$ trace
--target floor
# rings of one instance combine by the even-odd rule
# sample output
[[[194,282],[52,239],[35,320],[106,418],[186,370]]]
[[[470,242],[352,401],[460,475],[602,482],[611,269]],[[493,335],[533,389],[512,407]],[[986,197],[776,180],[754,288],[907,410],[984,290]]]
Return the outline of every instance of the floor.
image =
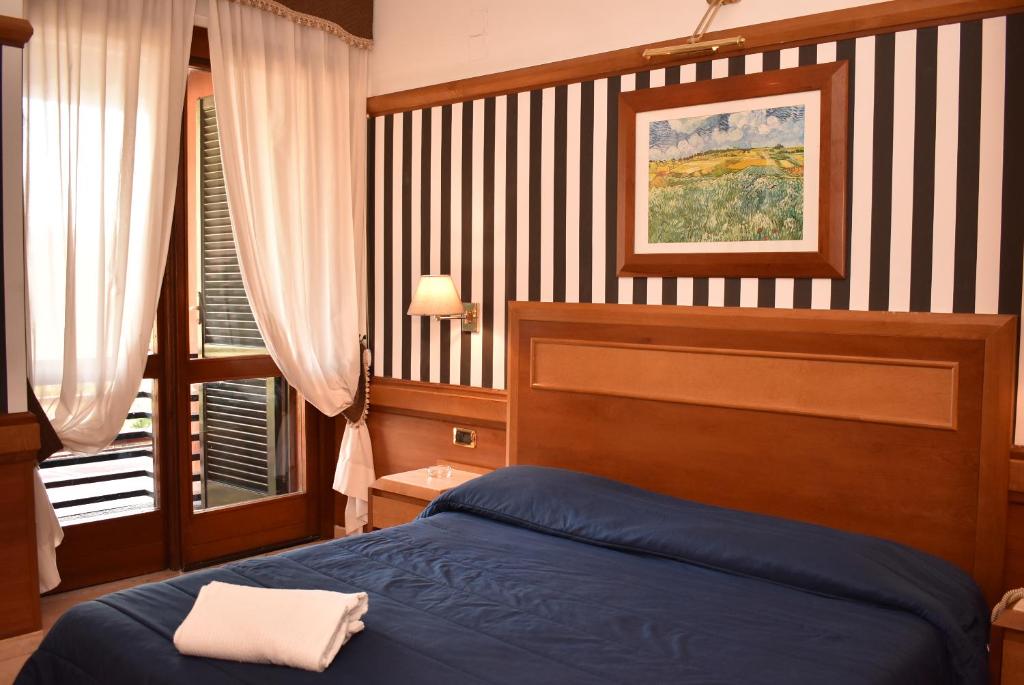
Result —
[[[10,685],[23,664],[42,640],[46,633],[65,611],[78,604],[117,591],[152,582],[157,582],[180,575],[180,571],[167,570],[159,572],[44,597],[41,600],[42,630],[0,641],[0,685]],[[335,527],[335,536],[340,537],[344,535],[343,529]],[[287,550],[279,550],[269,554],[276,554]]]

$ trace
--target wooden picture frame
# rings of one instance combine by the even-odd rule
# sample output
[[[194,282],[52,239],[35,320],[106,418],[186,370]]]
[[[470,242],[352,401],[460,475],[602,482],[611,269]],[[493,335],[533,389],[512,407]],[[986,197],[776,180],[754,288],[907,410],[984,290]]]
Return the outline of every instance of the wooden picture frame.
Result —
[[[848,105],[848,67],[845,61],[620,93],[619,99],[618,140],[618,276],[810,277],[845,278]],[[698,112],[720,103],[726,111],[730,103],[756,111],[746,101],[773,103],[772,96],[780,96],[779,103],[789,98],[805,98],[819,125],[808,115],[805,132],[815,147],[808,146],[807,155],[818,160],[801,167],[801,181],[807,173],[807,187],[801,184],[802,219],[809,216],[813,220],[799,226],[799,241],[770,238],[761,240],[706,242],[690,241],[647,241],[652,234],[646,225],[651,207],[647,197],[652,181],[648,179],[642,189],[637,186],[638,160],[649,170],[650,161],[638,156],[638,131],[649,142],[651,129],[638,129],[638,117],[646,123],[650,112]],[[802,137],[798,161],[802,166],[805,152]],[[637,221],[637,206],[645,207],[647,213]],[[717,149],[700,154],[726,154]],[[696,116],[668,122],[696,120]],[[761,111],[768,112],[771,105],[764,104]],[[702,245],[710,246],[709,252],[701,250]],[[638,203],[638,191],[644,196]],[[800,120],[805,109],[800,107]]]

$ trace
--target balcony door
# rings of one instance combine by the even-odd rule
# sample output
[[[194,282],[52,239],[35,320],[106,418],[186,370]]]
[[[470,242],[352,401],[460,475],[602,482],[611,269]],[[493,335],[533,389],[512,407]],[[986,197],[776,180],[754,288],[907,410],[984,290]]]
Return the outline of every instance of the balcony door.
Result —
[[[307,459],[309,424],[318,420],[287,382],[267,352],[244,289],[229,216],[220,152],[216,102],[209,71],[193,68],[189,74],[185,111],[184,160],[185,213],[175,223],[168,267],[172,269],[177,293],[172,341],[179,371],[176,382],[177,434],[188,437],[178,444],[181,562],[185,568],[249,551],[310,539],[319,535],[322,508],[314,485],[323,481],[319,459]]]
[[[264,346],[242,283],[225,194],[220,155],[215,96],[209,71],[194,67],[189,74],[183,123],[177,197],[165,275],[145,375],[134,403],[115,442],[97,454],[57,453],[41,465],[42,478],[66,534],[57,554],[62,581],[56,592],[171,568],[189,568],[333,534],[333,498],[329,483],[337,448],[332,421],[313,409],[287,384]],[[205,40],[193,40],[193,59],[205,44]],[[41,388],[41,395],[58,390]]]

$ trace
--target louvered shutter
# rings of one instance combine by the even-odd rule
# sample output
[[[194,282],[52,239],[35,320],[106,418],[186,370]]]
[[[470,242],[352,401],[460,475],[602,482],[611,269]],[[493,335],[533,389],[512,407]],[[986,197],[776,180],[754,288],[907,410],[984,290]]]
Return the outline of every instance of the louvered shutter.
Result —
[[[201,268],[203,357],[261,353],[264,345],[245,293],[232,234],[222,167],[214,95],[200,100],[200,158]],[[267,494],[278,492],[277,476],[278,438],[282,430],[287,388],[281,379],[234,380],[204,383],[201,394],[203,475],[206,480]]]
[[[274,457],[281,415],[276,389],[281,382],[277,379],[247,379],[207,383],[204,386],[204,419],[203,444],[207,479],[250,490],[271,494],[276,492],[277,469]]]
[[[201,147],[200,151],[201,219],[201,275],[203,335],[204,356],[219,356],[223,354],[254,353],[248,350],[236,350],[232,348],[263,348],[264,344],[251,310],[244,288],[232,234],[224,181],[214,96],[201,98],[200,115]]]

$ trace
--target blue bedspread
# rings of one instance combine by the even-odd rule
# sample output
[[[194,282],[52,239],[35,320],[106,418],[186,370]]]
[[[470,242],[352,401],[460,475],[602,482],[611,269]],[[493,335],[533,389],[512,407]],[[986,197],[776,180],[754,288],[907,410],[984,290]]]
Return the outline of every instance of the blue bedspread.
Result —
[[[588,476],[556,470],[517,466],[478,479],[440,497],[412,524],[271,557],[251,560],[113,594],[72,609],[55,625],[16,681],[20,685],[39,683],[435,683],[985,683],[986,606],[972,580],[947,563],[899,545],[827,529],[676,500]],[[215,579],[247,585],[370,592],[366,629],[350,641],[325,673],[179,656],[170,640],[203,585]]]

